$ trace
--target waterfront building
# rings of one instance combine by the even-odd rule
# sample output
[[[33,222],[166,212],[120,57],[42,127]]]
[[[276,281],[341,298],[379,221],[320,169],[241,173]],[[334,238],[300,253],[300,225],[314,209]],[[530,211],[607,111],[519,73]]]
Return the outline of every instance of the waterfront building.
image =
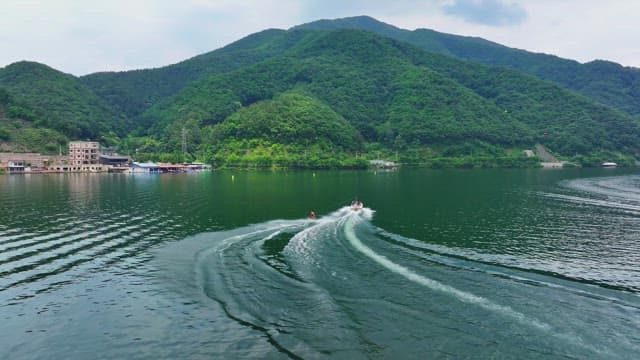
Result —
[[[185,164],[187,167],[189,171],[196,171],[209,170],[211,169],[211,165],[199,162],[191,162],[193,163],[189,163]]]
[[[85,167],[88,165],[98,165],[99,163],[100,147],[99,142],[85,141],[74,141],[69,143],[69,164],[73,167]]]
[[[374,160],[370,160],[369,163],[371,167],[379,169],[393,169],[398,167],[399,165],[395,162],[378,159]]]
[[[59,163],[68,159],[66,156],[48,155],[44,155],[37,153],[24,153],[0,152],[0,167],[10,173],[35,172],[40,172],[45,171],[54,164]]]
[[[159,164],[160,170],[160,172],[165,173],[179,173],[186,172],[188,169],[187,165],[182,164],[166,163],[161,163]]]
[[[50,173],[87,172],[91,173],[98,172],[124,172],[147,173],[178,173],[199,171],[212,168],[208,164],[198,163],[170,164],[172,163],[131,162],[131,157],[115,154],[101,154],[99,142],[90,142],[78,141],[69,144],[69,155],[42,155],[38,153],[18,153],[0,152],[0,173],[18,174],[27,173]]]
[[[136,173],[160,173],[161,171],[160,165],[155,163],[147,162],[145,163],[133,162],[131,169],[131,172]]]
[[[130,160],[128,156],[120,155],[114,155],[100,154],[99,157],[99,162],[100,164],[114,167],[128,167],[130,163]]]
[[[25,171],[25,161],[23,160],[11,160],[7,162],[7,168],[9,173],[24,173]]]
[[[73,141],[69,143],[68,166],[58,166],[59,170],[63,171],[82,172],[103,172],[108,171],[108,166],[101,165],[99,161],[100,153],[100,146],[99,142],[89,141]]]

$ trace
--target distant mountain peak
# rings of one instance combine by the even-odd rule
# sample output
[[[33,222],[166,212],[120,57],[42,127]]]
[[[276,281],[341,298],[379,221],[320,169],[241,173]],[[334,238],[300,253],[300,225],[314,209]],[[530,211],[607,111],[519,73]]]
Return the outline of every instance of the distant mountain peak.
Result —
[[[326,30],[330,30],[344,28],[349,28],[365,30],[383,34],[383,35],[398,32],[403,30],[394,26],[380,21],[372,17],[365,15],[334,19],[323,19],[307,23],[292,27],[290,30],[295,29]]]
[[[73,75],[64,73],[49,66],[48,65],[33,61],[22,60],[8,65],[4,68],[0,68],[0,82],[5,82],[20,81],[17,79],[30,78],[37,75],[42,77],[51,79],[70,78],[76,78]]]
[[[49,66],[38,62],[26,60],[22,60],[10,64],[3,68],[6,70],[12,70],[33,69],[45,69],[53,71],[57,71]]]

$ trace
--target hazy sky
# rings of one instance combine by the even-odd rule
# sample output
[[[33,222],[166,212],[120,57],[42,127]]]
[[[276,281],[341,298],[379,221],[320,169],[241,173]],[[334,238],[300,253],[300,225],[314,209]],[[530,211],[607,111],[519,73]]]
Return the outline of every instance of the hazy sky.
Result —
[[[366,15],[405,29],[428,28],[443,32],[481,37],[509,46],[531,51],[548,53],[584,62],[599,59],[611,60],[627,66],[640,67],[640,0],[352,0],[116,0],[98,1],[74,0],[0,0],[0,67],[21,60],[38,61],[62,71],[78,75],[101,71],[115,71],[164,66],[223,46],[249,34],[268,28],[286,28],[318,19]]]

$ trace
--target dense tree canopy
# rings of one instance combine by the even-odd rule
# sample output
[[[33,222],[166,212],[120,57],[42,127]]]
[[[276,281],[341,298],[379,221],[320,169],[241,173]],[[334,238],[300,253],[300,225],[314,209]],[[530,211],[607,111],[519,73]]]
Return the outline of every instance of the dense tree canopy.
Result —
[[[50,153],[58,152],[61,146],[66,146],[68,138],[57,131],[44,127],[37,127],[33,124],[40,122],[37,114],[26,105],[18,102],[13,98],[6,89],[0,87],[0,149],[19,152],[27,152],[31,151],[35,152]]]
[[[333,20],[321,20],[298,26],[298,29],[332,30],[341,29],[359,29],[368,31],[415,45],[429,51],[485,64],[511,68],[544,80],[548,80],[579,93],[594,100],[618,109],[634,116],[640,116],[640,69],[627,67],[611,62],[599,60],[583,64],[573,60],[563,59],[556,56],[531,52],[507,47],[481,38],[460,36],[442,33],[427,29],[419,29],[412,31],[401,29],[366,16],[355,17]]]
[[[72,75],[64,74],[41,64],[30,62],[19,62],[8,66],[0,70],[0,86],[10,93],[17,101],[29,107],[34,114],[30,120],[34,120],[37,126],[53,129],[63,133],[72,138],[96,138],[104,131],[115,129],[119,130],[125,128],[126,122],[125,118],[109,107],[98,97],[94,93],[87,89]]]

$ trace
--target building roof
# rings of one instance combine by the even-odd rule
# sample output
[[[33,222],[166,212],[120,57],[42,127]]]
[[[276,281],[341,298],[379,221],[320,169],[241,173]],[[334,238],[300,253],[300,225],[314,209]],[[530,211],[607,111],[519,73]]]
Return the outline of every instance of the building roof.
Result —
[[[109,155],[101,154],[100,157],[101,158],[108,160],[113,160],[128,161],[129,159],[129,157],[128,156],[120,155]]]
[[[146,168],[158,168],[161,166],[157,164],[150,162],[145,163],[133,162],[133,164],[135,167]]]
[[[186,165],[169,163],[161,163],[158,165],[162,168],[173,169],[182,169],[186,168]]]

